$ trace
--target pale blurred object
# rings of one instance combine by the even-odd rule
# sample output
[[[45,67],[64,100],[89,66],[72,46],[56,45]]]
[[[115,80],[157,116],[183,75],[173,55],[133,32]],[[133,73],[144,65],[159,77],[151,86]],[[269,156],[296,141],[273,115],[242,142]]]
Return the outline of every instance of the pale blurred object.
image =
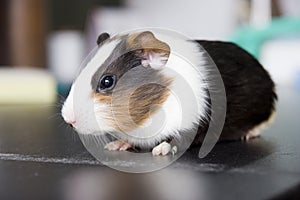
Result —
[[[294,17],[300,17],[300,1],[298,0],[279,0],[278,2],[281,8],[281,11],[283,16]]]
[[[300,72],[300,37],[296,39],[292,39],[284,38],[271,40],[267,41],[262,45],[261,52],[260,60],[263,65],[271,74],[277,84],[284,85],[293,85],[297,84]]]
[[[218,40],[227,38],[237,27],[238,23],[237,17],[238,15],[238,0],[229,0],[225,1],[213,0],[197,0],[183,1],[163,0],[165,1],[157,0],[148,1],[144,0],[127,0],[124,8],[107,8],[103,7],[92,11],[87,21],[88,25],[89,49],[92,49],[96,44],[97,36],[103,31],[114,34],[132,29],[151,27],[160,27],[166,29],[170,29],[181,33],[189,37],[197,39],[201,39],[201,38]]]
[[[84,46],[84,42],[82,34],[80,31],[70,30],[66,30],[62,31],[58,31],[54,32],[49,36],[48,43],[48,61],[50,69],[53,73],[59,84],[65,84],[67,85],[72,83],[78,72],[79,66],[83,59]]]
[[[270,23],[272,15],[271,10],[271,0],[252,0],[251,3],[250,19],[250,23],[253,27],[258,28],[263,28],[267,26]]]
[[[53,104],[56,100],[56,83],[54,77],[47,71],[42,69],[26,68],[11,68],[13,67],[6,68],[0,67],[0,104],[8,105],[15,104],[21,104],[19,105],[28,104]]]

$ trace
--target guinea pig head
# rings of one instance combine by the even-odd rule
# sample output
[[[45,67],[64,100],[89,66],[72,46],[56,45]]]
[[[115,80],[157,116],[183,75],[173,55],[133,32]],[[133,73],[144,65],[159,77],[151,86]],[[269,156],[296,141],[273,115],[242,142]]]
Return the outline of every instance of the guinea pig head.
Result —
[[[147,123],[148,119],[157,112],[167,99],[170,93],[169,87],[172,82],[172,78],[163,73],[162,70],[166,64],[170,55],[170,48],[168,44],[156,38],[152,32],[147,31],[123,35],[120,35],[110,38],[108,34],[101,34],[97,40],[98,48],[96,53],[83,70],[77,79],[75,80],[70,93],[65,102],[62,109],[62,115],[65,121],[73,126],[79,133],[86,134],[98,133],[98,134],[116,131],[121,132],[129,132]],[[84,75],[90,77],[84,89],[84,94],[87,101],[92,102],[92,112],[88,111],[84,102],[80,104],[78,109],[74,107],[76,87],[80,84],[79,79]],[[92,118],[96,120],[98,126],[91,125]]]

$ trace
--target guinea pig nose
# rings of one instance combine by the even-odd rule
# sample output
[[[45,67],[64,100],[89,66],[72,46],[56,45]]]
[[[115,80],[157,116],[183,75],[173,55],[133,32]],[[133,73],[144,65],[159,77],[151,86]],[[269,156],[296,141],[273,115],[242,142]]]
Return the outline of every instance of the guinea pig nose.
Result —
[[[74,120],[67,121],[67,125],[68,123],[71,127],[72,126],[77,122],[75,120]]]

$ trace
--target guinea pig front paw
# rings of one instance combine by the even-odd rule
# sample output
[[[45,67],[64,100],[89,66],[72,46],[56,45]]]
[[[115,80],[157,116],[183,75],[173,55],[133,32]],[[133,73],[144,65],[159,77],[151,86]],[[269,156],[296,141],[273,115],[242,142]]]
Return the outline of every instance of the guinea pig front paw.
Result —
[[[125,151],[131,148],[132,146],[132,145],[122,140],[118,140],[111,142],[105,145],[104,149],[106,149],[110,151],[114,151],[118,150],[121,151]]]
[[[152,149],[152,154],[153,156],[164,155],[162,156],[169,154],[167,153],[171,152],[171,148],[172,149],[170,144],[164,141],[165,142],[163,142],[156,146]]]

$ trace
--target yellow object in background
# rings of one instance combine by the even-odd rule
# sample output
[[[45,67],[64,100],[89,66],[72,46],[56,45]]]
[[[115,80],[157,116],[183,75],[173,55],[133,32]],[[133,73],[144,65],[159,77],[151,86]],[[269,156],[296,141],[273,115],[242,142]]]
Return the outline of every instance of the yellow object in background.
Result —
[[[0,68],[0,105],[3,104],[50,104],[56,102],[56,82],[54,77],[47,70],[31,68]]]

